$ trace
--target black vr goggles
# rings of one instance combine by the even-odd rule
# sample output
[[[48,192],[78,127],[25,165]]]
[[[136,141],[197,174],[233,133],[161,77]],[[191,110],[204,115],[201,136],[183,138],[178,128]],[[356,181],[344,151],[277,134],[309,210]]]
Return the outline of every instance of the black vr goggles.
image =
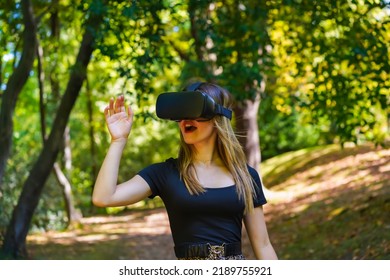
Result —
[[[181,92],[169,92],[160,94],[157,99],[156,106],[156,113],[159,118],[177,121],[191,119],[211,119],[217,115],[221,115],[231,119],[232,117],[232,111],[216,103],[211,97],[204,93],[199,91],[183,91]]]

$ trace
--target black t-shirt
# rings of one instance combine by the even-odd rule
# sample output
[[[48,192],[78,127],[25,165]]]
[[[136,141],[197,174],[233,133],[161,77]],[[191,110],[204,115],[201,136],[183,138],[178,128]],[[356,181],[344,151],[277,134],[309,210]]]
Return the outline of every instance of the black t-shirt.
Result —
[[[184,183],[180,178],[179,171],[177,167],[177,159],[170,158],[164,162],[151,165],[142,170],[138,173],[149,185],[152,191],[151,198],[157,196],[161,197],[166,207],[170,223],[171,230],[175,246],[198,243],[209,243],[213,245],[219,245],[225,243],[241,242],[242,220],[245,206],[243,201],[238,198],[235,185],[218,188],[205,188],[207,191],[199,195],[191,195],[188,191]],[[254,201],[254,206],[257,207],[266,203],[266,200],[263,193],[261,180],[256,170],[248,166],[249,173],[257,184],[256,189],[257,197]]]

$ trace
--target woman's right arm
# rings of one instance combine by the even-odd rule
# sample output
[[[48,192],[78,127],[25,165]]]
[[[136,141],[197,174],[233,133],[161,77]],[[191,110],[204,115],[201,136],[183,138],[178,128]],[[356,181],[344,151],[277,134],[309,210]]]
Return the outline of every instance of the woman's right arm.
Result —
[[[111,143],[96,180],[93,192],[92,199],[93,204],[100,207],[119,206],[123,206],[135,203],[151,195],[151,189],[145,180],[138,175],[127,181],[117,185],[119,166],[123,151],[127,142],[128,137],[130,133],[133,121],[133,113],[130,107],[126,110],[123,96],[120,96],[115,102],[112,98],[109,104],[104,111],[106,121],[111,137]]]

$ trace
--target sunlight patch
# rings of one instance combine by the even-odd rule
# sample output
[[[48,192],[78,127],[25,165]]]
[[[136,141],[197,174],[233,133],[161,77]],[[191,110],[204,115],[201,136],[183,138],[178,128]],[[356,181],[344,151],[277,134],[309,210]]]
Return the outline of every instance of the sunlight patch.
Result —
[[[331,211],[330,212],[328,216],[329,219],[333,218],[340,215],[348,210],[346,207],[338,207],[340,208],[336,208]]]

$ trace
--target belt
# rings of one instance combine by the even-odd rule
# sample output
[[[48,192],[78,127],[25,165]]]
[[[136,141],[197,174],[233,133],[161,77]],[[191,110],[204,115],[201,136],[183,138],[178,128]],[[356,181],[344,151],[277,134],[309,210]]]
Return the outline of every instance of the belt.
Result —
[[[240,241],[235,243],[225,243],[221,245],[212,245],[208,243],[204,244],[191,244],[187,245],[175,246],[175,253],[177,258],[184,258],[182,259],[191,258],[197,258],[220,257],[225,257],[234,255],[238,255],[242,254]]]

